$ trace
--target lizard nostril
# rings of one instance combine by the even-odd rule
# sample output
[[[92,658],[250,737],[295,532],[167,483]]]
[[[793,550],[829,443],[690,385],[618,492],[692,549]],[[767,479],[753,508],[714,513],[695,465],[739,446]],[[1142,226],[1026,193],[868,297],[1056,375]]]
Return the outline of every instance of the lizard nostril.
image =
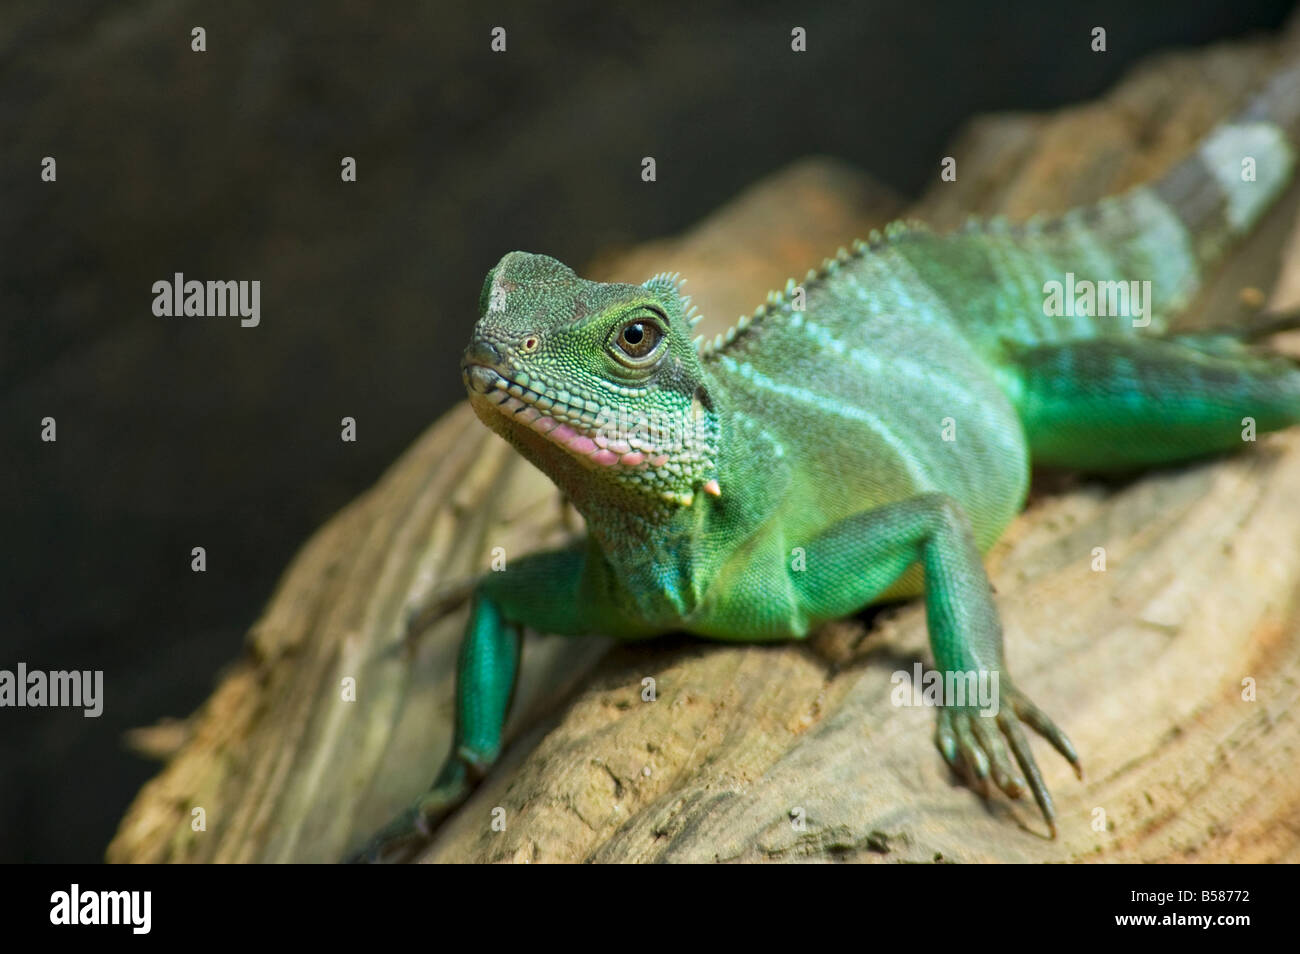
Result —
[[[503,361],[501,353],[491,342],[481,339],[475,339],[466,350],[463,357],[462,364],[466,366],[473,365],[484,365],[495,368],[500,367]]]

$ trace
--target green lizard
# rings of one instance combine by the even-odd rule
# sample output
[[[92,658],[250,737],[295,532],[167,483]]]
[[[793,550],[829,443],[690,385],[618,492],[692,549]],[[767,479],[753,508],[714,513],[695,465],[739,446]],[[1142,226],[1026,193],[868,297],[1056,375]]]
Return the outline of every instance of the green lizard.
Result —
[[[1216,128],[1195,153],[1157,182],[1047,221],[975,223],[949,236],[897,224],[829,261],[708,344],[693,338],[694,313],[675,276],[659,275],[641,285],[590,283],[551,257],[512,251],[487,276],[462,374],[477,415],[554,480],[587,520],[588,537],[580,546],[523,557],[477,584],[459,659],[454,747],[429,793],[374,841],[367,857],[391,857],[418,844],[498,757],[525,626],[549,633],[638,639],[679,631],[728,642],[790,640],[878,601],[922,593],[936,670],[996,677],[996,715],[987,717],[968,699],[938,708],[936,742],[944,760],[983,792],[990,781],[1012,798],[1030,791],[1055,836],[1054,806],[1027,742],[1024,725],[1041,735],[1082,774],[1070,739],[1012,682],[1003,657],[1001,628],[981,556],[1024,505],[1031,461],[1093,471],[1125,471],[1238,448],[1244,417],[1266,432],[1300,422],[1300,371],[1290,362],[1250,347],[1244,334],[1173,335],[1167,323],[1199,290],[1207,266],[1278,197],[1290,176],[1300,119],[1300,65],[1281,72],[1242,114]],[[1112,311],[1127,290],[1129,316],[1085,314],[1107,301]],[[1051,289],[1073,283],[1069,308],[1053,308]],[[1089,281],[1105,282],[1092,304],[1072,296]]]

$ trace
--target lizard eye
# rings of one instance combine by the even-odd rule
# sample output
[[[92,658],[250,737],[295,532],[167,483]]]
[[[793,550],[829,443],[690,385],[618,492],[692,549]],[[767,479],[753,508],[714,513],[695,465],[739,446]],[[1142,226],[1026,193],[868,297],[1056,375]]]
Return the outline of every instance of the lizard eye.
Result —
[[[662,339],[663,334],[659,326],[649,319],[636,319],[623,325],[616,336],[613,343],[616,350],[622,353],[615,355],[639,363],[654,352]]]

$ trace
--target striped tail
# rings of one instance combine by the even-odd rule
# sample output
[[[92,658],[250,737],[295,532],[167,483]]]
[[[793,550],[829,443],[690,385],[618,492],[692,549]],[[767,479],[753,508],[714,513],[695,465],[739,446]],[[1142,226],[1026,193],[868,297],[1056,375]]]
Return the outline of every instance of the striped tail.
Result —
[[[1166,202],[1187,229],[1198,263],[1211,264],[1248,232],[1285,190],[1300,152],[1300,59],[1282,68],[1241,112],[1215,127],[1197,150],[1149,188]]]

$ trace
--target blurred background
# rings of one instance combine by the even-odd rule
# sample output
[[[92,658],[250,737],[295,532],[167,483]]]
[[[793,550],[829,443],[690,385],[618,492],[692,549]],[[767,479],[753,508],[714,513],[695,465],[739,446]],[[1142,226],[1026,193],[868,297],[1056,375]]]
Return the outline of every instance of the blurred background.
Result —
[[[509,249],[544,251],[574,265],[686,227],[760,178],[802,155],[829,154],[847,160],[907,197],[932,179],[944,144],[973,113],[1048,109],[1097,95],[1148,53],[1278,28],[1293,0],[1091,3],[1069,11],[1033,0],[984,5],[906,0],[694,2],[675,12],[644,2],[497,4],[131,0],[7,0],[0,10],[0,556],[0,669],[104,669],[105,712],[95,720],[74,709],[0,709],[0,861],[99,861],[124,808],[155,766],[124,746],[125,730],[190,713],[207,695],[299,545],[331,514],[367,488],[423,429],[462,396],[458,367],[484,273]],[[245,330],[236,319],[164,319],[153,316],[151,284],[178,271],[197,279],[261,280],[261,326]],[[791,27],[807,28],[808,53],[789,53]],[[340,182],[341,157],[356,157],[358,182]],[[641,182],[640,158],[657,158],[658,182]],[[1093,26],[1107,28],[1108,52],[1088,49]],[[44,416],[57,418],[58,443],[39,441]],[[57,183],[40,182],[42,157],[57,158]],[[507,28],[507,52],[490,52],[492,27]],[[207,548],[207,573],[190,571],[193,546]],[[341,417],[356,418],[358,441],[340,441]],[[206,29],[207,52],[190,51],[194,26]]]

